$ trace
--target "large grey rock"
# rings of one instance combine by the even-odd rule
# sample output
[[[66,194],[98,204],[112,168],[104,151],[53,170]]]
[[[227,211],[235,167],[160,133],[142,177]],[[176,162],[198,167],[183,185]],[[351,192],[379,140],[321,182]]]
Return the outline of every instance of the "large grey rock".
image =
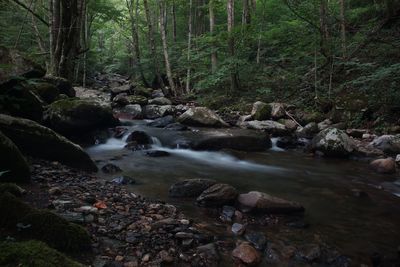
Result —
[[[235,200],[238,194],[237,190],[234,187],[227,184],[216,184],[203,191],[201,194],[197,199],[196,201],[199,205],[204,206],[221,206],[227,204],[233,203]]]
[[[5,172],[0,175],[0,182],[29,182],[30,178],[30,171],[29,166],[25,159],[16,145],[6,136],[0,131],[0,172]]]
[[[276,197],[270,195],[262,192],[254,191],[244,194],[240,194],[238,198],[239,207],[243,211],[248,212],[252,211],[253,212],[278,213],[282,213],[284,214],[296,212],[302,212],[305,210],[299,203],[290,201]]]
[[[178,198],[183,197],[198,197],[202,192],[217,183],[216,182],[215,180],[207,179],[185,179],[187,180],[180,181],[172,185],[169,189],[169,196],[172,197]]]
[[[196,126],[202,126],[223,127],[227,127],[228,125],[227,123],[223,121],[223,119],[214,112],[211,110],[205,107],[192,107],[181,115],[178,119],[178,121],[184,124]]]
[[[42,79],[45,81],[54,85],[58,90],[60,94],[63,94],[68,96],[69,97],[74,97],[76,96],[76,92],[74,88],[72,86],[71,82],[66,79],[61,77],[51,76],[46,76]]]
[[[310,139],[314,137],[319,131],[318,125],[314,122],[310,122],[312,123],[309,123],[303,127],[301,127],[297,128],[296,132],[296,136],[299,138],[306,138]]]
[[[172,103],[168,98],[164,97],[156,97],[156,98],[149,100],[149,104],[160,105],[172,105]]]
[[[312,150],[316,152],[322,152],[324,156],[333,157],[344,157],[348,156],[353,152],[355,148],[355,144],[353,140],[343,131],[336,128],[329,128],[322,131],[316,136],[312,139]]]
[[[400,152],[400,134],[396,135],[385,135],[375,138],[371,143],[372,146],[381,150],[389,154],[399,154]]]
[[[174,113],[174,107],[170,105],[165,105],[161,106],[157,105],[146,105],[144,108],[144,117],[148,119],[155,119],[163,117]]]
[[[282,103],[270,103],[271,111],[271,116],[272,118],[277,120],[282,118],[286,116],[286,110],[285,112],[286,104]]]
[[[263,121],[259,121],[255,120],[257,121],[249,121],[242,123],[241,127],[243,128],[259,130],[265,131],[267,133],[271,134],[275,136],[280,136],[287,135],[289,132],[283,124],[270,120]]]
[[[263,102],[259,101],[258,101],[254,103],[253,106],[251,113],[251,117],[255,120],[259,120],[259,121],[271,119],[271,110],[272,110],[271,106]]]
[[[25,119],[12,117],[6,115],[0,114],[0,130],[14,142],[23,153],[40,158],[57,161],[66,165],[88,171],[97,171],[97,168],[95,164],[88,155],[84,152],[82,148],[50,129],[40,125],[33,121]]]

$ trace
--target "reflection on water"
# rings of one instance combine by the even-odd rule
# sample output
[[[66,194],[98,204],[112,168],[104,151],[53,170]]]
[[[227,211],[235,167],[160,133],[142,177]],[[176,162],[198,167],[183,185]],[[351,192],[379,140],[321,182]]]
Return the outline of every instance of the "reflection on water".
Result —
[[[353,260],[367,258],[374,252],[395,255],[400,244],[400,199],[387,191],[398,193],[399,184],[394,183],[397,177],[390,175],[382,175],[371,172],[366,163],[348,160],[324,159],[317,159],[300,152],[279,152],[271,150],[261,153],[243,153],[233,156],[226,153],[214,152],[204,152],[170,148],[177,139],[191,140],[198,137],[198,133],[168,131],[160,129],[149,128],[142,125],[133,125],[131,130],[144,130],[161,141],[153,148],[171,153],[168,157],[155,158],[147,157],[143,151],[130,151],[123,148],[125,144],[124,140],[110,138],[106,143],[86,149],[95,160],[100,160],[100,166],[110,162],[119,165],[125,174],[133,177],[141,183],[131,189],[150,198],[162,199],[177,205],[190,215],[203,219],[192,204],[192,200],[185,201],[168,198],[168,187],[180,179],[195,178],[210,178],[233,185],[241,192],[257,190],[302,203],[306,209],[304,219],[312,226],[306,231],[309,236],[319,236],[327,242],[340,248],[343,253],[351,255]],[[368,197],[362,198],[354,196],[353,188],[367,193]],[[106,178],[110,179],[113,177],[102,174]]]

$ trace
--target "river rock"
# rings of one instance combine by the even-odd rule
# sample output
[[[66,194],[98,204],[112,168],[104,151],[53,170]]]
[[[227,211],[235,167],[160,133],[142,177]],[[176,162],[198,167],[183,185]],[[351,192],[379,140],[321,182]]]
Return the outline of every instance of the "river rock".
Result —
[[[30,182],[30,171],[29,166],[27,162],[16,145],[6,136],[0,131],[0,174],[1,172],[0,178],[0,182]]]
[[[231,227],[231,231],[234,235],[239,236],[240,236],[245,232],[246,228],[246,226],[242,224],[238,223],[234,223]]]
[[[270,103],[271,111],[271,117],[276,120],[280,119],[286,116],[286,110],[285,112],[286,105],[283,103]]]
[[[325,120],[319,123],[318,124],[318,130],[321,131],[326,129],[330,127],[331,127],[332,123],[333,122],[329,119],[325,119]]]
[[[44,79],[43,80],[54,85],[58,90],[60,94],[63,94],[69,97],[74,97],[76,96],[76,92],[74,88],[72,86],[71,82],[66,79],[61,77],[51,76],[46,76],[42,78]]]
[[[119,168],[119,167],[114,164],[110,163],[109,163],[105,165],[100,169],[105,173],[110,174],[121,172],[123,171]]]
[[[243,128],[259,130],[265,131],[266,133],[271,134],[274,136],[283,136],[288,134],[289,132],[284,125],[275,121],[270,120],[260,121],[254,120],[256,121],[248,121],[242,124],[241,127]]]
[[[171,123],[173,124],[169,124],[163,128],[165,129],[173,131],[183,131],[188,130],[188,127],[180,123]]]
[[[170,101],[168,98],[164,97],[156,97],[156,98],[149,100],[149,104],[160,105],[172,105],[171,99]]]
[[[103,106],[96,102],[76,99],[65,99],[54,102],[50,105],[47,110],[44,117],[45,123],[51,128],[62,134],[71,135],[78,135],[84,132],[116,126],[119,122],[113,115],[112,111],[110,108]]]
[[[137,95],[147,97],[145,98],[151,97],[153,90],[149,88],[145,88],[140,86],[136,86],[134,89],[134,94]]]
[[[148,119],[155,119],[166,116],[167,115],[172,114],[174,113],[174,109],[173,106],[169,105],[165,105],[161,106],[157,105],[146,105],[144,108],[144,117]]]
[[[117,119],[118,118],[123,119],[127,119],[131,120],[136,119],[140,119],[143,117],[142,113],[142,109],[140,105],[138,104],[131,104],[127,105],[122,108],[115,111]]]
[[[298,129],[299,125],[294,121],[291,119],[285,119],[278,121],[282,124],[285,125],[286,129],[290,132],[294,132]]]
[[[127,142],[135,142],[140,145],[146,145],[154,143],[152,141],[151,135],[150,137],[146,132],[142,131],[133,131],[128,137],[126,141]]]
[[[180,181],[172,185],[169,189],[169,196],[172,197],[178,198],[183,197],[197,197],[204,191],[215,184],[216,184],[216,180],[206,179],[185,179],[187,180]]]
[[[263,102],[259,101],[258,101],[254,103],[253,106],[251,113],[251,117],[255,120],[260,120],[258,121],[267,120],[271,118],[271,112],[272,108],[271,105],[269,105]],[[242,118],[245,119],[247,118]]]
[[[253,212],[278,213],[284,214],[291,213],[300,212],[304,212],[304,208],[299,203],[290,201],[276,197],[270,195],[262,192],[254,191],[244,194],[239,194],[238,200],[239,208],[243,211],[248,212],[252,211]]]
[[[236,135],[232,135],[220,136],[209,136],[202,139],[195,144],[194,149],[197,150],[215,150],[230,149],[242,151],[264,151],[271,147],[271,140],[267,136],[263,134],[259,134],[255,135],[254,134],[240,135]]]
[[[394,159],[390,157],[389,158],[381,159],[377,159],[371,162],[370,165],[376,172],[386,174],[391,174],[396,172],[396,163]]]
[[[263,233],[259,232],[251,232],[245,234],[245,239],[249,242],[258,250],[262,250],[266,247],[267,241],[266,237]]]
[[[396,135],[385,135],[375,138],[371,143],[372,146],[381,150],[389,154],[399,154],[400,152],[400,134]]]
[[[398,154],[397,156],[396,154],[396,160],[395,158],[396,165],[400,167],[400,154]]]
[[[216,113],[205,107],[192,107],[180,116],[179,115],[178,121],[186,125],[201,126],[225,127],[229,125],[220,118]]]
[[[238,261],[242,264],[249,266],[253,266],[259,264],[261,261],[261,256],[259,252],[253,247],[247,243],[243,242],[233,250],[232,255],[233,258]]]
[[[135,95],[129,95],[131,96],[127,96],[127,100],[129,104],[137,104],[142,106],[147,104],[148,102],[147,98],[143,96]]]
[[[163,128],[169,125],[170,124],[174,123],[174,119],[172,115],[169,115],[164,117],[156,119],[153,121],[148,123],[147,125],[152,127]]]
[[[153,90],[151,94],[151,96],[153,99],[156,98],[164,97],[165,96],[162,90],[160,89],[155,89],[157,90]]]
[[[314,122],[310,122],[312,123],[309,123],[303,127],[301,127],[297,128],[296,132],[296,136],[299,138],[305,138],[310,139],[314,137],[319,131],[318,125]]]
[[[96,165],[81,147],[73,143],[67,139],[48,128],[44,127],[33,121],[0,114],[0,130],[12,140],[22,152],[32,156],[45,159],[58,161],[72,167],[88,171],[97,171]]]
[[[324,156],[333,157],[344,157],[348,156],[353,152],[355,148],[355,144],[351,138],[343,131],[336,128],[329,128],[322,131],[316,136],[312,139],[312,150],[316,152],[321,152]]]
[[[233,203],[238,195],[238,193],[236,189],[232,186],[227,184],[216,184],[203,191],[201,194],[197,199],[196,201],[198,205],[205,206],[221,206],[221,205]]]
[[[112,100],[111,106],[114,108],[119,107],[123,107],[129,104],[128,95],[126,93],[123,93],[116,95]]]
[[[36,93],[43,100],[48,104],[52,103],[57,100],[60,96],[60,92],[58,88],[54,85],[52,83],[46,82],[42,80],[38,80],[34,79],[36,80],[30,80],[26,82],[28,82],[30,86],[30,90]]]
[[[113,87],[110,89],[112,98],[115,96],[120,95],[118,94],[124,93],[128,94],[132,93],[133,86],[130,84],[124,84],[119,86]]]
[[[346,129],[346,133],[350,136],[356,138],[362,138],[363,135],[368,133],[368,130],[364,129]]]

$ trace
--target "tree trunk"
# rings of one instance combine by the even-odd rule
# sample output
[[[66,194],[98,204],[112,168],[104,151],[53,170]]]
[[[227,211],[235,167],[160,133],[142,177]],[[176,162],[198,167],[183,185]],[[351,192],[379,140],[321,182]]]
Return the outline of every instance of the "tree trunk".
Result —
[[[340,14],[341,32],[341,39],[342,53],[343,59],[345,59],[347,55],[347,51],[346,36],[346,28],[345,9],[345,0],[340,0]]]
[[[243,1],[243,5],[242,20],[242,25],[249,25],[251,21],[251,17],[250,8],[249,0],[241,0]]]
[[[169,59],[168,48],[166,32],[166,5],[164,0],[163,0],[159,2],[160,12],[160,28],[163,47],[163,50],[165,62],[165,67],[167,74],[169,85],[170,85],[172,94],[176,96],[177,94],[173,78],[173,76],[171,68]]]
[[[210,34],[213,38],[214,37],[215,23],[214,3],[215,2],[214,0],[210,0],[209,5],[209,16]],[[211,61],[212,73],[215,73],[217,69],[217,54],[215,45],[212,45],[211,50],[212,48],[211,57]]]
[[[228,38],[228,48],[231,59],[234,59],[235,55],[235,42],[233,34],[234,22],[234,0],[228,0],[227,3],[227,28],[229,37]],[[230,92],[232,93],[238,90],[239,86],[238,79],[236,64],[234,62],[232,67],[231,65],[230,84]]]
[[[173,1],[172,6],[172,30],[173,42],[176,43],[177,39],[177,31],[176,14],[176,6],[175,1]]]
[[[188,66],[187,70],[186,89],[186,93],[189,93],[190,91],[191,70],[191,61],[190,63],[191,55],[191,47],[192,29],[192,1],[194,0],[190,0],[189,3],[189,11],[188,30],[188,37],[187,56]]]
[[[330,62],[331,55],[330,51],[329,42],[330,36],[327,21],[327,0],[320,0],[320,22],[321,42],[320,46],[321,48],[321,52]]]

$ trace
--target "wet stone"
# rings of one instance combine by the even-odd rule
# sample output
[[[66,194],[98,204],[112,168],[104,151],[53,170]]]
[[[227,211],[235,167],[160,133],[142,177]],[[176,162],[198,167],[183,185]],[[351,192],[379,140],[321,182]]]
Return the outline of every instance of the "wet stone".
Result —
[[[239,236],[243,234],[244,233],[246,229],[245,225],[237,223],[234,223],[231,228],[231,230],[234,235],[238,235]]]
[[[222,221],[231,222],[233,217],[235,214],[236,209],[235,208],[231,206],[226,206],[225,204],[222,209],[222,213],[220,217]]]
[[[252,232],[245,234],[245,236],[246,240],[250,242],[257,250],[263,250],[265,247],[267,243],[267,240],[264,234],[259,232]]]

